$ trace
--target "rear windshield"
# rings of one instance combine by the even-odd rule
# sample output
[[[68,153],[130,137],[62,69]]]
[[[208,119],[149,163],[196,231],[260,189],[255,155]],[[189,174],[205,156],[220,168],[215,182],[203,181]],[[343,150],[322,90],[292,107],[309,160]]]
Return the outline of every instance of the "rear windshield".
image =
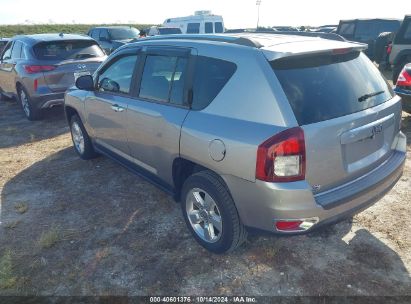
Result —
[[[33,47],[34,52],[37,58],[41,60],[62,60],[77,59],[81,59],[104,56],[103,52],[96,42],[91,40],[65,40],[63,41],[55,41],[43,42],[39,43]]]
[[[181,34],[181,30],[178,28],[160,28],[158,29],[160,34],[162,35],[171,34]]]
[[[293,58],[283,58],[270,63],[287,97],[299,124],[304,125],[327,120],[361,111],[385,102],[393,97],[392,89],[376,68],[363,53],[353,52],[342,55],[301,56]]]
[[[137,38],[139,37],[139,30],[138,30],[134,28],[112,28],[110,29],[109,30],[110,34],[110,38],[113,40],[125,40]]]

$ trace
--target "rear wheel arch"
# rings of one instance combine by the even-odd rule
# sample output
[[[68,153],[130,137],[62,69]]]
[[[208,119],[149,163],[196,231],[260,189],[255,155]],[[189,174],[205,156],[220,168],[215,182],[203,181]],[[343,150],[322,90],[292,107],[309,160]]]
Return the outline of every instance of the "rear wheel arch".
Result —
[[[192,175],[201,171],[208,171],[213,173],[224,185],[227,189],[229,191],[227,186],[223,178],[217,173],[213,170],[194,162],[181,157],[179,157],[173,160],[172,171],[173,180],[175,191],[174,199],[178,202],[181,198],[181,192],[184,182]]]

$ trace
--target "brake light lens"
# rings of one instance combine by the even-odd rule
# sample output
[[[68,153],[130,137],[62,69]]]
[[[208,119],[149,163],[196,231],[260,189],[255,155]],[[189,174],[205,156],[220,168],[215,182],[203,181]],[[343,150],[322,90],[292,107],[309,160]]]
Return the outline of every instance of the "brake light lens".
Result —
[[[31,74],[44,72],[48,72],[53,70],[56,69],[56,66],[50,65],[25,65],[24,68],[26,72]]]
[[[270,138],[264,142],[258,147],[256,169],[256,178],[263,181],[272,182],[289,182],[303,180],[305,179],[305,162],[306,158],[305,151],[304,131],[299,127],[295,127],[284,131]]]
[[[387,54],[390,55],[392,50],[392,44],[390,43],[387,47]]]
[[[396,85],[399,86],[411,86],[411,75],[409,74],[405,68],[401,71],[401,72],[398,78]]]

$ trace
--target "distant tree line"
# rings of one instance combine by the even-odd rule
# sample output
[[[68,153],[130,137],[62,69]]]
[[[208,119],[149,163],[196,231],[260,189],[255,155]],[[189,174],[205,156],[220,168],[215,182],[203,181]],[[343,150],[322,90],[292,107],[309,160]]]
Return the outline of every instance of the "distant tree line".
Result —
[[[86,34],[91,27],[97,26],[120,25],[131,26],[136,28],[140,30],[142,29],[146,29],[152,26],[152,24],[37,24],[33,25],[0,25],[0,38],[9,37],[16,36],[14,35],[29,34],[52,33],[73,33]]]

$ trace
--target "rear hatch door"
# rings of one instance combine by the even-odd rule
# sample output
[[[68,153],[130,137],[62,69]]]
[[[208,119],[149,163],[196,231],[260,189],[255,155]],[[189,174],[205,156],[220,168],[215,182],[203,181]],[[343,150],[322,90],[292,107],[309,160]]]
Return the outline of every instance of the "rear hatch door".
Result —
[[[294,56],[272,61],[271,65],[280,82],[298,122],[304,131],[306,148],[306,178],[316,191],[320,192],[341,185],[358,177],[378,166],[390,156],[394,139],[399,130],[401,115],[401,106],[399,99],[395,97],[390,86],[377,69],[362,52],[346,49],[300,56]]]
[[[50,41],[38,43],[33,49],[36,57],[43,65],[52,66],[53,68],[48,71],[43,72],[45,82],[51,91],[56,92],[64,92],[68,88],[74,85],[76,78],[80,76],[93,73],[106,58],[105,54],[94,40],[62,40],[58,41]]]

